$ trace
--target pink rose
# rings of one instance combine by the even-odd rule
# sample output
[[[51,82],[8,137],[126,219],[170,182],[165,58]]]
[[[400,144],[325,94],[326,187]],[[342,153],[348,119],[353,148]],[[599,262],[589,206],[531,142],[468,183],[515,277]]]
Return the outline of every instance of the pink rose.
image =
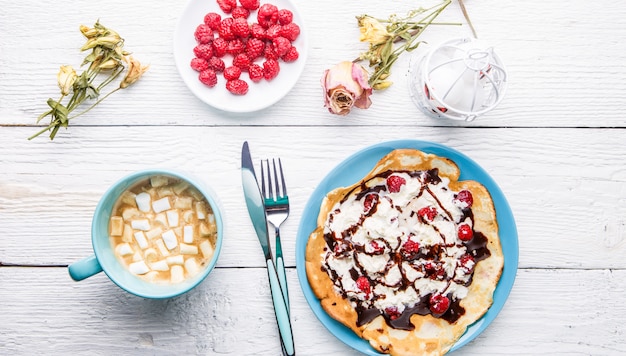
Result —
[[[363,109],[367,109],[371,104],[369,97],[372,93],[372,89],[368,83],[368,73],[361,65],[348,61],[344,61],[325,71],[321,81],[322,86],[324,90],[324,97],[325,105],[331,113],[339,115],[347,115],[353,106]]]

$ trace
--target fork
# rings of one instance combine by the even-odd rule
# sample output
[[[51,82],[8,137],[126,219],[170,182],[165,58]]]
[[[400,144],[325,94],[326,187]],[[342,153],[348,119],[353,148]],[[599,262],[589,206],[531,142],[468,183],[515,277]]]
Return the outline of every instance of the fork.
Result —
[[[276,166],[276,160],[273,158],[271,167],[269,159],[261,160],[261,187],[267,219],[275,229],[275,248],[276,268],[281,286],[285,303],[289,308],[289,303],[287,283],[282,250],[280,234],[280,226],[287,218],[289,214],[289,201],[280,158],[278,158],[278,170]],[[279,180],[278,173],[280,173],[280,182]]]

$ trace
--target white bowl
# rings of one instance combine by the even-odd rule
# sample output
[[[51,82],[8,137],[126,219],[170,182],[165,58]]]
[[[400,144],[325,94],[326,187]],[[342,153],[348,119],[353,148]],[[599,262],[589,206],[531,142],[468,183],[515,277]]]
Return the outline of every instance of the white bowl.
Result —
[[[194,37],[194,32],[199,24],[203,24],[204,16],[209,12],[214,12],[219,14],[224,18],[231,15],[224,14],[215,0],[190,0],[179,19],[175,32],[174,43],[174,55],[176,66],[183,80],[192,93],[201,100],[213,107],[228,112],[254,112],[268,107],[274,104],[284,97],[291,90],[298,80],[304,68],[308,53],[308,44],[302,18],[293,3],[288,0],[272,0],[271,3],[281,9],[289,9],[293,14],[293,22],[300,26],[300,34],[293,44],[299,52],[299,58],[294,62],[289,63],[279,60],[280,70],[279,75],[270,81],[263,79],[256,84],[249,79],[247,72],[243,72],[240,78],[249,84],[249,89],[246,95],[234,95],[225,88],[226,79],[218,72],[218,84],[212,88],[207,86],[199,81],[199,73],[190,67],[190,62],[195,56],[193,50],[197,43]],[[232,56],[227,54],[223,58],[227,68],[232,62]],[[257,10],[251,12],[248,22],[256,22]],[[256,59],[255,63],[262,65],[262,59]]]

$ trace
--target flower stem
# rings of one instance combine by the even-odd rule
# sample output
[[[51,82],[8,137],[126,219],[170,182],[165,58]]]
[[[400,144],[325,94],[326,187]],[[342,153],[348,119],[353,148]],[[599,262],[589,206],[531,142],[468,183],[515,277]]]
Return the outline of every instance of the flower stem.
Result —
[[[451,3],[451,0],[446,0],[435,6],[425,9],[419,10],[419,14],[425,15],[418,21],[411,21],[416,15],[393,21],[387,20],[383,22],[395,25],[400,24],[392,35],[387,44],[399,42],[403,40],[407,42],[392,51],[384,57],[387,59],[382,60],[383,65],[377,66],[368,81],[370,85],[374,86],[380,79],[383,74],[388,74],[392,66],[403,52],[411,50],[416,47],[415,43],[419,36],[429,25],[433,24],[438,15]],[[370,51],[373,49],[370,46]],[[407,39],[407,33],[409,38]]]
[[[461,10],[470,28],[474,38],[477,39],[477,34],[473,25],[470,19],[466,8],[463,0],[458,0]]]
[[[68,121],[76,118],[88,112],[101,102],[103,101],[112,94],[116,92],[122,88],[118,87],[110,92],[93,104],[88,108],[80,113],[68,118]]]
[[[114,73],[113,73],[104,81],[98,86],[98,91],[102,88],[107,85],[113,81],[123,72],[125,66],[121,65],[120,66],[116,68]]]
[[[28,140],[31,140],[45,132],[51,129],[54,126],[51,122],[51,124],[40,131],[29,137]]]

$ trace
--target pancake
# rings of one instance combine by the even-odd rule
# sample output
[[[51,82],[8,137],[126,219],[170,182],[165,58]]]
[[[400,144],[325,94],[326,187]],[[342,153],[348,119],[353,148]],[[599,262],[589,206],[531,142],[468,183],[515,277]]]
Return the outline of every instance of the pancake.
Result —
[[[452,160],[412,149],[397,149],[382,158],[362,180],[351,186],[332,190],[322,201],[315,231],[311,233],[306,248],[306,270],[309,283],[325,311],[371,344],[376,350],[393,355],[441,355],[446,353],[471,325],[487,311],[493,302],[493,294],[501,274],[504,262],[493,201],[487,189],[477,181],[459,181],[460,170]]]

